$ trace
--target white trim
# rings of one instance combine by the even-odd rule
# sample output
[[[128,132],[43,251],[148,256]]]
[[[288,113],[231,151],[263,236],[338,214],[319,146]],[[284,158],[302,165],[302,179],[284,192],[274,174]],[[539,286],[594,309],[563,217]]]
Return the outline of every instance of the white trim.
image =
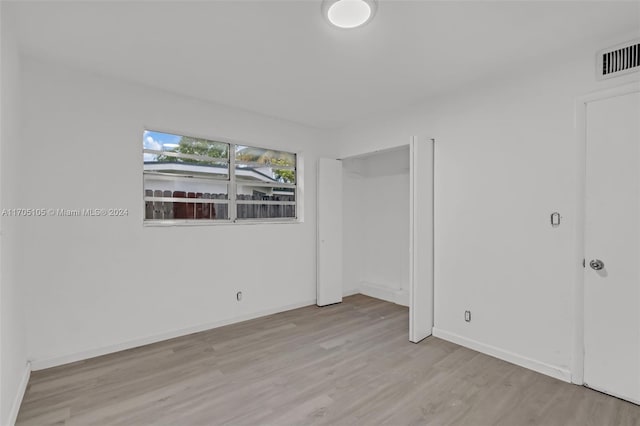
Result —
[[[409,340],[415,344],[433,334],[434,320],[434,240],[434,191],[435,139],[413,136],[409,147],[410,151],[410,172],[409,263]],[[425,158],[429,159],[431,165],[423,164]],[[431,196],[430,200],[425,204],[424,196]],[[426,217],[432,221],[428,224],[424,223]],[[428,216],[425,210],[428,206],[430,211]],[[430,154],[426,157],[427,149],[431,150]]]
[[[591,92],[583,96],[577,98],[577,105],[584,104],[594,101],[619,96],[621,96],[639,91],[640,91],[640,80],[633,82],[607,89]]]
[[[575,223],[574,270],[574,279],[572,305],[574,324],[572,335],[573,348],[570,362],[571,376],[571,382],[582,386],[584,369],[584,285],[583,281],[584,241],[585,197],[586,165],[586,101],[577,100],[575,108],[575,125],[577,153],[576,157],[577,165],[577,175]]]
[[[19,385],[18,390],[11,408],[9,414],[8,421],[8,425],[14,426],[26,391],[30,376],[32,370],[30,362],[26,362],[25,368],[22,379]]]
[[[243,200],[237,199],[236,202],[237,205],[278,205],[296,205],[296,201],[284,201],[262,200]],[[242,218],[238,218],[237,220],[242,220]]]
[[[352,289],[348,290],[343,290],[343,298],[346,297],[358,294],[361,294],[359,290],[360,289]]]
[[[162,197],[149,196],[145,196],[144,199],[145,201],[158,202],[177,202],[184,203],[207,204],[228,204],[230,200],[226,199],[197,198],[182,198],[168,197],[160,196]]]
[[[346,160],[366,158],[367,157],[384,153],[388,153],[404,149],[410,148],[411,142],[413,139],[407,143],[403,143],[403,144],[386,147],[376,149],[364,152],[360,152],[355,154],[352,154],[338,158],[338,160]],[[427,138],[431,140],[433,138]]]
[[[148,149],[143,149],[143,153],[148,154],[159,155],[163,155],[176,158],[180,158],[206,161],[214,163],[222,163],[229,164],[229,157],[225,158],[219,157],[212,157],[204,155],[194,154],[187,154],[171,151],[158,150]],[[227,145],[228,152],[230,152],[230,144],[222,142],[218,142],[218,143]],[[159,132],[153,132],[156,133],[161,133]]]
[[[407,290],[395,289],[379,284],[364,281],[359,283],[359,293],[374,298],[383,300],[403,306],[409,307],[409,294]]]
[[[629,401],[637,405],[640,405],[640,400],[635,399],[628,396],[619,394],[606,389],[602,389],[597,387],[589,386],[591,385],[584,384],[584,386],[602,393],[627,401]]]
[[[231,145],[230,143],[229,148],[230,152],[229,175],[229,182],[227,196],[230,200],[227,209],[227,215],[230,223],[235,224],[237,217],[237,205],[238,191],[236,169],[236,151],[235,153],[236,146],[235,144]],[[233,154],[231,154],[231,150],[233,150]]]
[[[235,179],[238,186],[264,187],[271,188],[290,188],[295,189],[298,185],[295,183],[288,183],[273,181],[267,181],[245,180],[239,180]]]
[[[514,364],[566,382],[571,382],[571,373],[569,369],[544,363],[494,346],[489,345],[449,332],[433,327],[433,334],[434,336],[457,344]]]
[[[409,173],[410,177],[409,186],[409,192],[410,196],[409,201],[409,290],[409,341],[413,343],[417,343],[421,340],[415,336],[415,322],[413,305],[415,298],[415,284],[416,286],[415,273],[416,269],[415,264],[417,259],[415,254],[416,238],[416,217],[415,204],[417,182],[416,181],[416,172],[415,149],[416,137],[412,137],[409,146]],[[431,329],[431,333],[433,333],[433,323]]]
[[[238,219],[234,222],[228,219],[215,219],[211,220],[199,219],[187,219],[173,220],[155,219],[145,220],[142,227],[170,227],[174,226],[178,227],[189,226],[210,226],[231,225],[236,226],[239,224],[248,225],[281,224],[299,224],[304,222],[299,218],[271,218],[263,220],[255,219]]]
[[[317,304],[315,299],[314,299],[256,312],[218,321],[170,331],[117,344],[100,347],[56,357],[31,361],[31,370],[36,371],[41,370],[108,354],[146,345],[178,337],[209,330],[228,325],[278,313],[313,305]]]
[[[298,204],[296,208],[296,216],[298,222],[304,222],[305,200],[304,184],[305,180],[304,153],[303,151],[297,151],[296,154],[296,179],[295,190],[296,192],[295,199]]]
[[[574,323],[572,339],[573,347],[570,365],[571,382],[582,386],[584,378],[584,268],[582,263],[585,258],[585,221],[586,167],[586,105],[590,102],[613,97],[620,96],[640,91],[640,81],[635,82],[587,94],[576,99],[575,104],[575,133],[577,172],[575,226],[574,230],[575,236],[574,256],[575,265],[572,304]]]
[[[198,175],[190,174],[184,174],[165,172],[161,171],[164,170],[191,171],[186,169],[186,167],[179,168],[175,167],[176,163],[157,163],[155,164],[145,164],[145,166],[150,166],[165,165],[161,168],[148,168],[143,171],[143,179],[149,178],[158,181],[170,181],[175,182],[180,180],[203,183],[211,185],[211,184],[228,185],[228,172],[224,175],[210,173],[209,177],[202,172]],[[190,170],[194,172],[199,170]]]

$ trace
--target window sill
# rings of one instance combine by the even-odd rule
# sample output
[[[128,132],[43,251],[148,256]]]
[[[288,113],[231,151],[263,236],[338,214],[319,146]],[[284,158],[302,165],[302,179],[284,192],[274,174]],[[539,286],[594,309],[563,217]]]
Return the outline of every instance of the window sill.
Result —
[[[225,226],[250,225],[273,224],[300,224],[305,222],[301,219],[288,220],[290,219],[282,220],[273,219],[263,220],[240,219],[235,221],[227,220],[211,221],[213,220],[167,220],[147,221],[143,221],[143,227],[171,227],[194,226]]]

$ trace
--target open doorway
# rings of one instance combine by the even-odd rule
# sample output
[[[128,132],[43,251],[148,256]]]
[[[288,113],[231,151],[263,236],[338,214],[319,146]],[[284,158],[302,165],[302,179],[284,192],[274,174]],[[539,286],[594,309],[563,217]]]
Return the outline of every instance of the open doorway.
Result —
[[[434,144],[432,139],[413,137],[407,145],[351,156],[340,160],[320,159],[318,169],[318,222],[317,305],[324,306],[341,302],[343,295],[360,293],[409,307],[409,340],[417,342],[432,334],[433,324],[433,198]]]
[[[410,231],[410,146],[405,146],[343,159],[343,295],[359,293],[409,307],[409,291],[410,263],[409,259]]]

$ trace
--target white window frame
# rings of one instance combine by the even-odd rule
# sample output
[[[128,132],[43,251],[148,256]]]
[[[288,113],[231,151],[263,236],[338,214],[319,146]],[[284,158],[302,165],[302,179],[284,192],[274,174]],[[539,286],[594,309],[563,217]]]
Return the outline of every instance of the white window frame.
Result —
[[[142,151],[142,209],[143,226],[198,226],[256,224],[291,224],[304,222],[303,205],[304,169],[303,152],[273,147],[267,147],[225,138],[214,138],[206,136],[196,136],[190,133],[162,130],[157,127],[144,127],[143,134],[147,131],[203,139],[228,145],[228,179],[203,177],[198,179],[216,182],[225,182],[227,186],[227,199],[209,199],[212,201],[198,201],[198,203],[205,203],[226,204],[228,208],[228,219],[146,219],[146,201],[188,202],[193,199],[156,197],[148,197],[145,193],[144,153],[167,155],[166,152],[144,149]],[[236,179],[236,161],[235,150],[237,146],[285,152],[296,156],[295,166],[283,166],[282,169],[295,170],[295,184],[285,183],[276,184],[268,182],[260,182],[246,181],[252,186],[295,188],[295,201],[245,200],[237,200],[237,186],[245,183]],[[270,218],[237,218],[237,204],[280,205],[295,205],[296,217]],[[225,163],[224,159],[189,154],[171,155],[181,158],[189,158],[203,160],[219,160]],[[171,176],[167,176],[167,180],[172,180]]]

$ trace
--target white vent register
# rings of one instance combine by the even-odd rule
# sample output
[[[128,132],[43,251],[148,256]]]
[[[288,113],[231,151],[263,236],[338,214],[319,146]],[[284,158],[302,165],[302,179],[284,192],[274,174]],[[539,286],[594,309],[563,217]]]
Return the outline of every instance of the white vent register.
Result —
[[[597,55],[597,66],[596,71],[598,79],[605,79],[615,77],[633,72],[640,71],[640,39],[628,42],[599,51]]]

